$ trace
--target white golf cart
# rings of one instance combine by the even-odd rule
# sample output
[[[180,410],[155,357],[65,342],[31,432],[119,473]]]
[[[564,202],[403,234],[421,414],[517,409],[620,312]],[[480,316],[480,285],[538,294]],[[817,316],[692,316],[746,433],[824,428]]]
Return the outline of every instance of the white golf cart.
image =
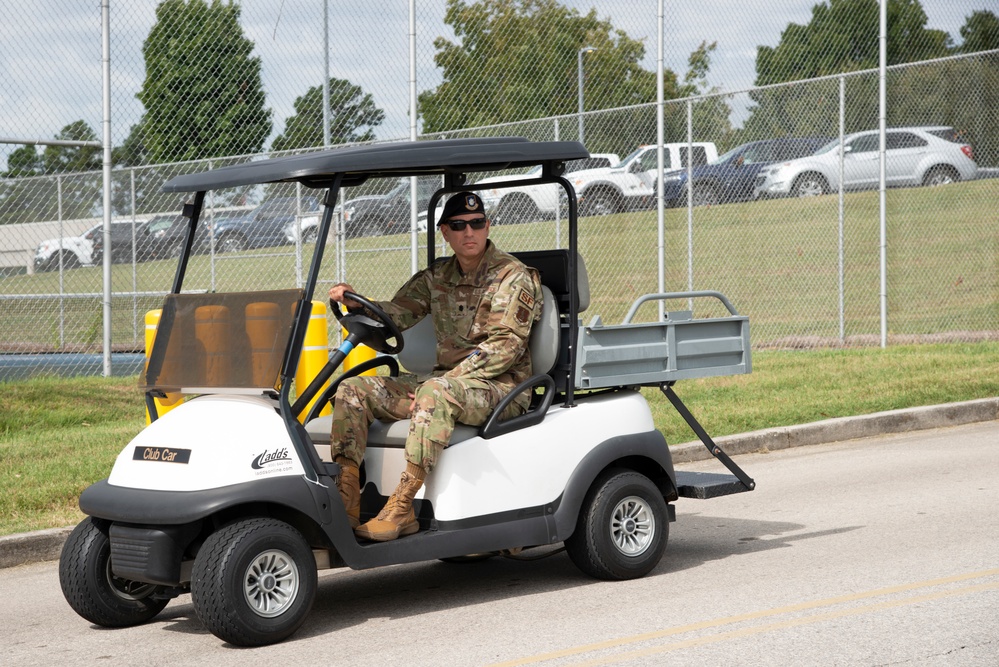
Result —
[[[715,445],[671,389],[676,380],[750,372],[748,322],[717,292],[642,295],[621,325],[580,324],[590,296],[585,269],[577,250],[577,205],[573,188],[561,175],[564,162],[589,156],[578,142],[534,142],[516,137],[399,143],[340,149],[250,163],[174,178],[163,187],[168,192],[193,193],[186,244],[164,306],[149,362],[142,379],[152,423],[122,450],[108,478],[84,490],[79,503],[87,517],[66,541],[59,568],[63,592],[71,607],[91,623],[109,627],[131,626],[153,619],[173,597],[189,592],[198,616],[215,636],[236,645],[263,645],[287,638],[304,622],[317,592],[317,569],[347,566],[356,569],[427,560],[516,555],[529,548],[563,544],[573,563],[594,578],[627,579],[644,576],[661,561],[678,497],[707,498],[754,489],[754,482]],[[532,394],[531,410],[508,421],[491,418],[481,427],[460,425],[415,503],[421,531],[391,542],[371,543],[355,538],[335,485],[338,466],[329,459],[330,418],[316,417],[342,378],[382,365],[387,373],[428,371],[434,363],[433,334],[426,321],[402,334],[376,305],[359,295],[362,312],[335,313],[348,334],[311,385],[292,390],[325,250],[317,243],[304,288],[259,292],[195,294],[181,291],[207,190],[292,181],[320,192],[324,205],[318,239],[328,238],[335,204],[345,190],[374,178],[436,175],[444,184],[428,204],[427,263],[435,261],[435,213],[446,194],[468,189],[466,174],[542,165],[535,182],[558,184],[568,197],[568,248],[514,253],[539,271],[545,290],[545,310],[529,341],[536,375],[517,390]],[[731,474],[675,472],[665,439],[655,426],[641,386],[659,387]],[[362,471],[362,522],[380,510],[404,469],[403,448],[408,423],[373,423]],[[694,319],[689,311],[671,313],[660,323],[632,323],[634,312],[645,302],[678,298],[721,299],[729,315]],[[346,354],[361,341],[384,354],[333,378]],[[189,399],[159,416],[154,398],[180,393]]]

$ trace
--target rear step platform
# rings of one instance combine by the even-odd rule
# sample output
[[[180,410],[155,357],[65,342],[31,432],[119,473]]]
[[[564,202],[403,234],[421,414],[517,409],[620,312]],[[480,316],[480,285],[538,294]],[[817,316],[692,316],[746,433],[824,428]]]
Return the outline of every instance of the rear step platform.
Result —
[[[708,499],[752,490],[734,475],[726,474],[684,471],[676,471],[677,492],[680,497],[702,499]]]

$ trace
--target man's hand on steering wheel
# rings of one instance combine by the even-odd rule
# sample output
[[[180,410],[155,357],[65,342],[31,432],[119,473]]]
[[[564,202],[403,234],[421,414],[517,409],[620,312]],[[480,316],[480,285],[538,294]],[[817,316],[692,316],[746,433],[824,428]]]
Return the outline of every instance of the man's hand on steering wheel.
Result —
[[[347,292],[355,292],[354,288],[349,284],[345,283],[337,283],[330,288],[329,293],[329,298],[331,302],[337,302],[342,304],[349,309],[356,309],[361,307],[360,303],[347,298],[343,295]]]

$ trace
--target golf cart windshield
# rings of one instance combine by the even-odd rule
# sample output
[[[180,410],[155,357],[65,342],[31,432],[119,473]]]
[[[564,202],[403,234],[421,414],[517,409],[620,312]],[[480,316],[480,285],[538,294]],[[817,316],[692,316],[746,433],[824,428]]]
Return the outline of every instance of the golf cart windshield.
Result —
[[[141,389],[188,393],[203,393],[206,389],[251,390],[255,393],[277,389],[282,363],[290,340],[297,308],[303,294],[301,288],[275,291],[195,294],[170,294],[166,298],[149,362],[139,381]]]

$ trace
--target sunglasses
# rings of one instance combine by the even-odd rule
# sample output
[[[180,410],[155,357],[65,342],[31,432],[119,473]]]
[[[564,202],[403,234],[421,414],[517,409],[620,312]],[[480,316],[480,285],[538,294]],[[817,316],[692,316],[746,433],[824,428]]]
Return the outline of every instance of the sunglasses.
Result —
[[[447,226],[451,231],[458,232],[464,231],[466,226],[470,225],[472,229],[477,231],[483,229],[487,222],[487,217],[481,217],[475,219],[466,221],[462,220],[450,220],[441,222],[439,226]]]

